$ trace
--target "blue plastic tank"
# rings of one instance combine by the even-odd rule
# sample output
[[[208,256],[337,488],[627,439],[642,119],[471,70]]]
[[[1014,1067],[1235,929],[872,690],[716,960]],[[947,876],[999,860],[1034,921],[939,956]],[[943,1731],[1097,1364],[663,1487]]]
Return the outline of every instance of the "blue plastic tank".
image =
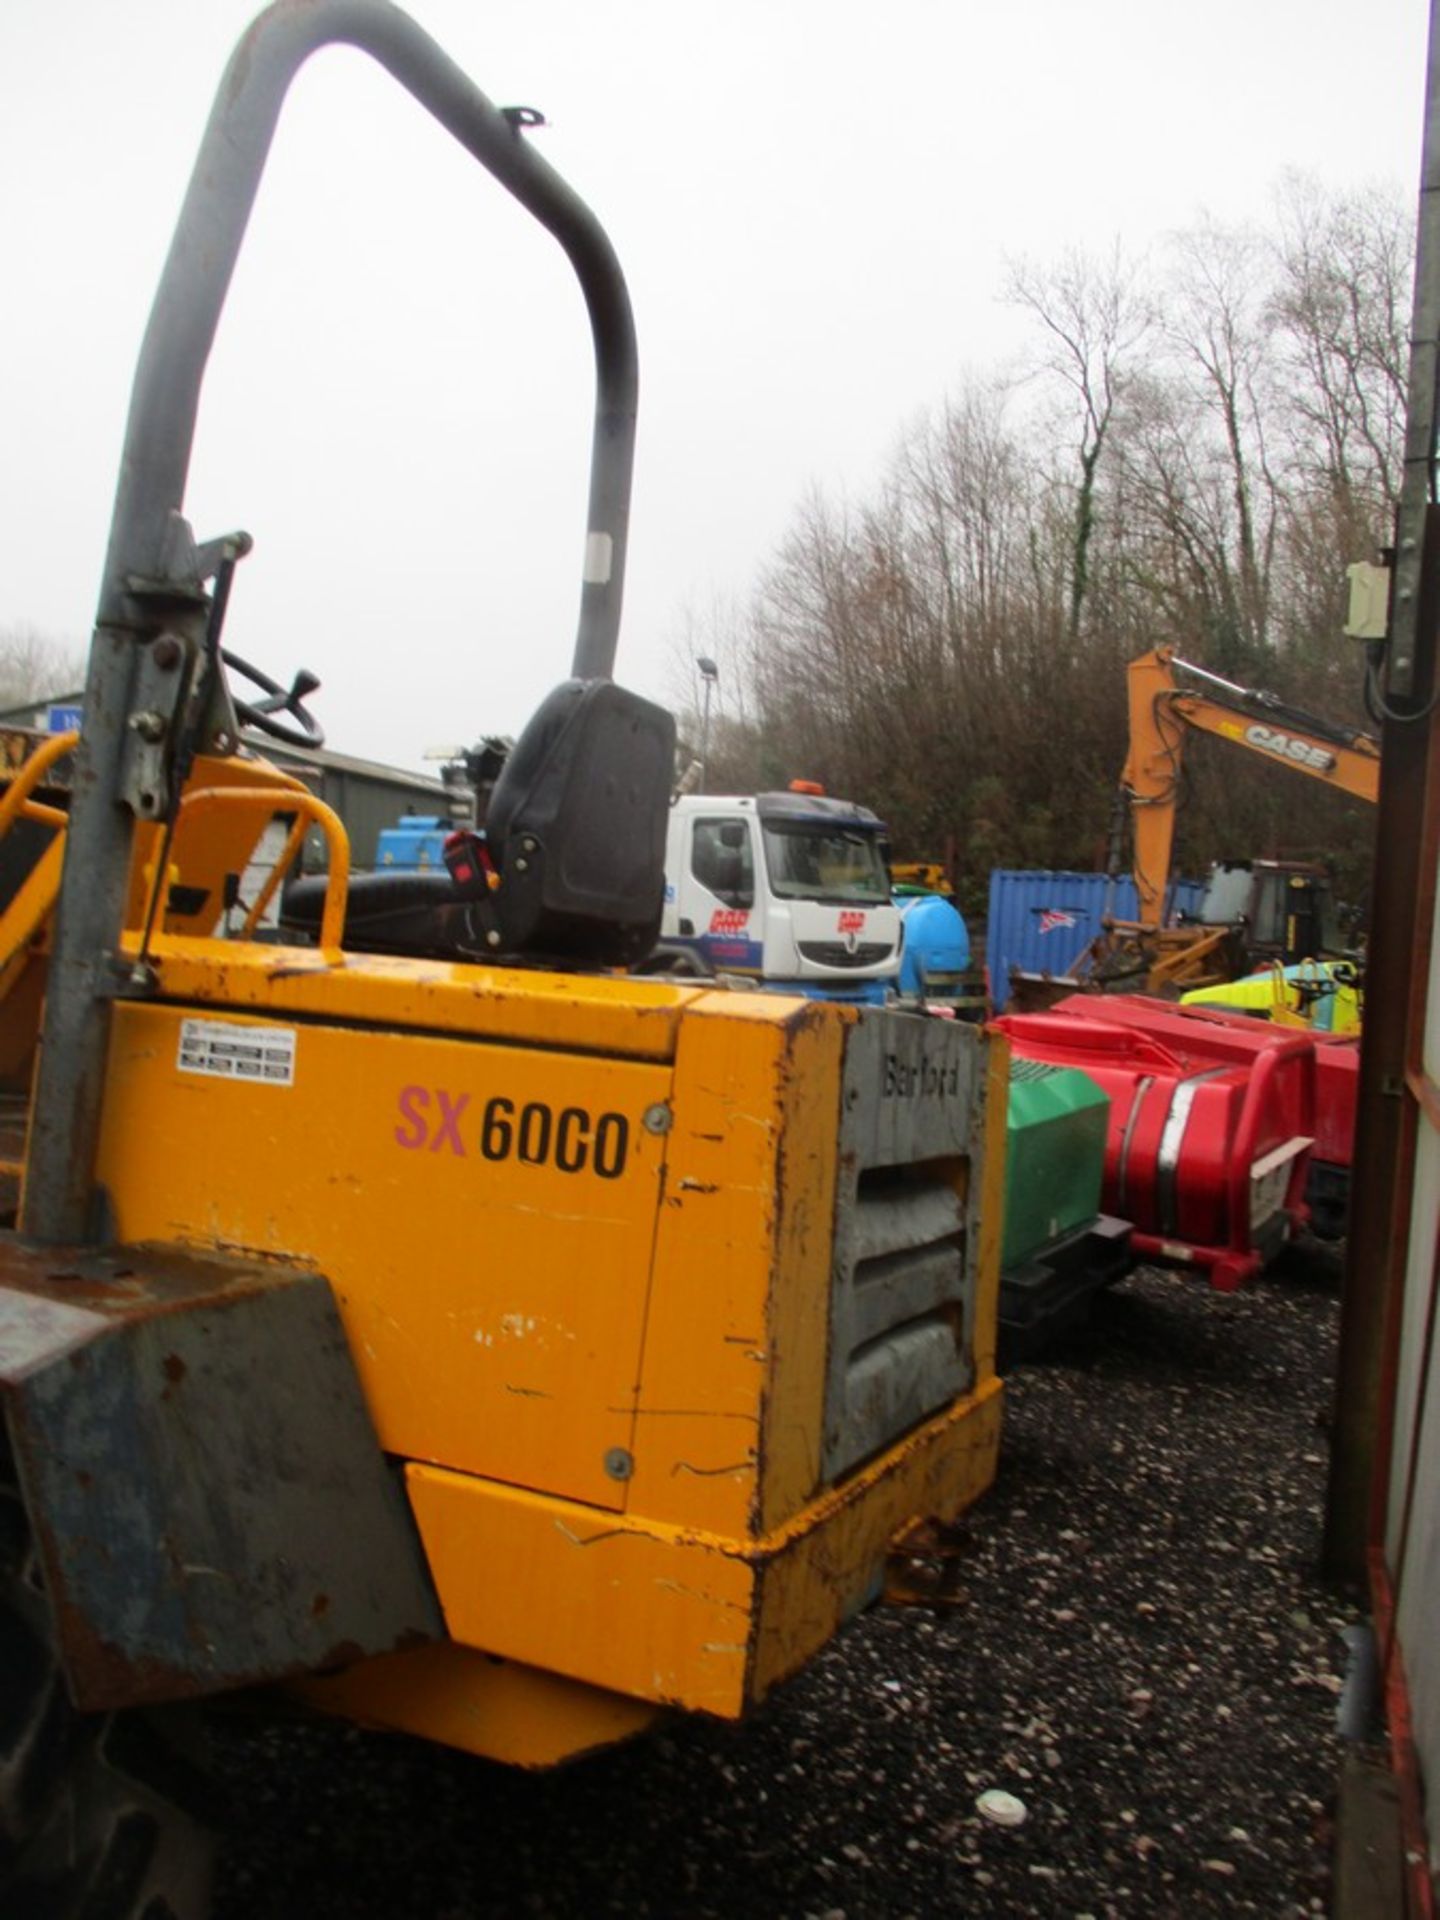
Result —
[[[952,900],[937,894],[897,895],[896,904],[901,912],[904,938],[899,986],[902,994],[944,999],[961,994],[971,955],[970,939],[964,918]]]

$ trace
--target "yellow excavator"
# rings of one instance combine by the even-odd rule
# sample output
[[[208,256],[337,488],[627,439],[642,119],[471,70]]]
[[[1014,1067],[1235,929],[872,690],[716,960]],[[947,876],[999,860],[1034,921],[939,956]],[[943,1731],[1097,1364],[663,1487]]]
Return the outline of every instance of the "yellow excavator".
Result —
[[[1090,967],[1092,981],[1169,995],[1213,987],[1257,968],[1324,965],[1345,951],[1326,874],[1311,864],[1260,860],[1222,863],[1215,871],[1195,921],[1177,926],[1164,923],[1181,776],[1186,747],[1194,734],[1220,739],[1266,761],[1374,805],[1379,794],[1380,752],[1377,740],[1359,730],[1330,723],[1284,702],[1279,696],[1226,680],[1162,647],[1136,658],[1127,669],[1129,748],[1121,780],[1116,814],[1130,829],[1139,918],[1111,921]]]
[[[532,148],[529,109],[498,109],[387,0],[280,0],[249,29],[221,82],[140,353],[84,696],[82,733],[16,751],[0,803],[0,993],[12,1216],[0,1248],[0,1911],[191,1916],[204,1908],[205,1848],[165,1795],[181,1711],[199,1701],[270,1698],[527,1765],[547,1765],[634,1733],[667,1711],[737,1718],[819,1651],[913,1550],[917,1526],[954,1520],[992,1481],[1002,1401],[993,1363],[1006,1108],[1004,1043],[958,1022],[627,975],[658,929],[674,739],[670,716],[614,683],[637,397],[634,332],[624,278],[595,216]],[[578,273],[594,337],[598,397],[574,666],[508,755],[465,872],[351,876],[344,827],[320,801],[239,744],[243,725],[315,743],[311,675],[277,683],[226,651],[222,624],[249,537],[194,538],[183,502],[202,376],[278,113],[301,62],[334,40],[370,54],[554,235]],[[317,825],[329,847],[324,877],[288,882],[285,871]],[[284,850],[263,875],[256,852],[280,821]]]

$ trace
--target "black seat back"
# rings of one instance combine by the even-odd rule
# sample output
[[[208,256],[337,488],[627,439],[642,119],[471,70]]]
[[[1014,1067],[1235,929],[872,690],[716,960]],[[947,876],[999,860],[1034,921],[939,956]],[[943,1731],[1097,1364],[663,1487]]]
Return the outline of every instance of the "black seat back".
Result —
[[[543,702],[510,752],[490,799],[485,836],[502,884],[492,898],[500,935],[499,951],[606,965],[629,965],[649,952],[658,936],[663,901],[665,841],[674,770],[675,726],[670,713],[607,680],[571,680],[557,687]]]

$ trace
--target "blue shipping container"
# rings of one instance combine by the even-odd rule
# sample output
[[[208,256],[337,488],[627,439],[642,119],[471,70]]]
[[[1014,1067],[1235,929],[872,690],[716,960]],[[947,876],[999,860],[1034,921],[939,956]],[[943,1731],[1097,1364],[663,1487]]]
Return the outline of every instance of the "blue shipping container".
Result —
[[[1101,933],[1103,918],[1137,919],[1140,905],[1133,881],[1128,876],[1115,880],[1096,872],[994,870],[990,879],[985,954],[993,1011],[1002,1011],[1009,997],[1011,971],[1071,975],[1093,940]],[[1173,881],[1167,899],[1167,920],[1198,913],[1205,889],[1202,882]]]

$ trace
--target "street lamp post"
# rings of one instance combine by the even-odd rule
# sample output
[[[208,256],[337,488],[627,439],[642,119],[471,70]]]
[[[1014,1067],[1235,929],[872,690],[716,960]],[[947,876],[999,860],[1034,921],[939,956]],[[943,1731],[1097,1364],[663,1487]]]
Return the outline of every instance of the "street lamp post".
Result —
[[[712,689],[718,681],[719,670],[715,661],[707,657],[697,657],[696,664],[702,678],[704,688],[700,761],[700,784],[703,791],[707,772],[711,699]]]

